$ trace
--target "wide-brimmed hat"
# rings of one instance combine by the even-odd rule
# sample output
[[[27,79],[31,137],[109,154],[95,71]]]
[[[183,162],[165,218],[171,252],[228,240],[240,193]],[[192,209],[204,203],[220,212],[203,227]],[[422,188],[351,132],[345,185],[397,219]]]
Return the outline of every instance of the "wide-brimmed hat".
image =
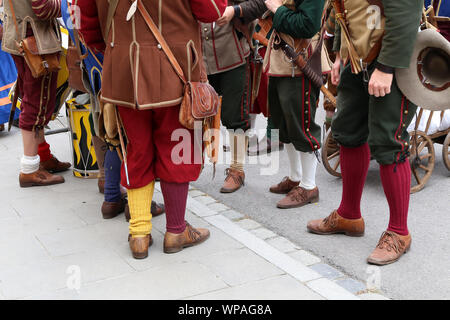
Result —
[[[396,69],[396,76],[397,84],[404,95],[415,104],[421,107],[431,110],[441,110],[450,109],[450,42],[443,37],[440,33],[432,29],[426,29],[418,33],[417,39],[411,59],[410,66],[406,69]]]

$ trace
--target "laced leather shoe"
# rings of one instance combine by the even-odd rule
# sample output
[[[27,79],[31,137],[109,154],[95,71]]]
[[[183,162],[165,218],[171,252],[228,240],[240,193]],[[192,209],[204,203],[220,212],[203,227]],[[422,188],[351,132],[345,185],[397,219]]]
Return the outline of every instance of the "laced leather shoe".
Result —
[[[385,231],[380,238],[377,246],[375,249],[367,259],[367,263],[378,265],[385,265],[390,264],[399,260],[401,256],[409,250],[411,245],[411,236],[410,234],[403,236],[391,231]]]
[[[35,186],[45,186],[57,184],[64,183],[65,181],[63,177],[58,175],[54,175],[45,170],[40,168],[39,170],[33,173],[29,174],[20,173],[19,178],[19,182],[21,187],[23,188]]]
[[[148,251],[149,247],[153,244],[153,240],[151,234],[147,235],[143,237],[134,237],[130,234],[129,233],[128,240],[130,249],[134,258],[137,259],[144,259],[148,257]]]
[[[317,187],[311,190],[307,190],[299,186],[292,189],[287,195],[287,196],[277,203],[277,207],[281,209],[286,209],[302,207],[303,206],[311,203],[315,203],[319,201],[319,191]]]
[[[290,178],[286,176],[287,177],[284,177],[282,181],[276,185],[271,186],[269,190],[270,192],[278,194],[287,194],[294,188],[298,186],[299,186],[300,182],[297,182],[290,180]]]
[[[352,236],[357,237],[364,235],[365,225],[363,218],[357,219],[346,219],[341,217],[335,209],[329,216],[324,219],[313,220],[308,222],[307,229],[311,232],[316,234],[325,235],[342,233],[348,236]]]
[[[245,179],[245,175],[244,171],[239,170],[232,168],[227,168],[225,172],[226,176],[226,178],[223,186],[220,190],[221,193],[232,193],[236,191],[241,188],[244,184]]]
[[[56,173],[61,172],[68,170],[71,166],[71,163],[67,162],[63,162],[59,161],[56,157],[52,155],[52,158],[46,161],[40,163],[41,168],[42,168],[52,173]]]
[[[184,231],[180,234],[175,234],[166,232],[164,239],[164,253],[175,253],[180,251],[187,247],[189,247],[200,244],[209,238],[210,234],[209,230],[201,228],[196,229],[186,222],[186,227]]]

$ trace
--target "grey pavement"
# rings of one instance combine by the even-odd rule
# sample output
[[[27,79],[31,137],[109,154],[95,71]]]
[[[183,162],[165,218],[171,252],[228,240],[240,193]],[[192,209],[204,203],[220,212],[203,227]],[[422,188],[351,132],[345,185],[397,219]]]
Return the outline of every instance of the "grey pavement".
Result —
[[[97,191],[96,180],[74,178],[71,172],[64,173],[66,183],[49,187],[40,187],[21,189],[18,184],[19,161],[22,154],[20,132],[14,127],[11,133],[0,133],[0,240],[0,299],[255,299],[385,299],[381,291],[365,282],[354,279],[326,263],[325,259],[315,255],[301,243],[288,240],[280,229],[274,228],[262,219],[251,219],[255,207],[247,207],[243,210],[232,210],[232,206],[205,195],[201,190],[191,186],[186,219],[195,226],[206,227],[211,230],[211,238],[202,245],[186,249],[179,253],[170,255],[164,254],[162,248],[165,225],[164,215],[153,219],[153,235],[154,243],[146,260],[136,260],[131,257],[127,242],[128,226],[123,215],[110,220],[103,220],[99,209],[104,198]],[[71,155],[68,133],[47,137],[54,154],[64,161],[70,161]],[[153,198],[158,201],[163,201],[158,184]],[[56,122],[52,122],[52,129],[62,126]]]
[[[267,163],[265,158],[252,157],[246,160],[254,163],[247,165],[245,187],[233,194],[220,194],[219,190],[223,182],[224,177],[223,173],[226,166],[218,164],[216,178],[212,180],[212,166],[206,166],[205,171],[197,182],[193,183],[197,188],[226,205],[236,212],[245,212],[246,215],[274,233],[281,235],[297,246],[310,252],[349,277],[381,286],[381,291],[388,297],[394,299],[450,299],[450,235],[448,227],[450,223],[450,173],[445,167],[442,161],[442,145],[434,144],[436,155],[436,165],[431,177],[423,190],[411,196],[409,220],[409,228],[412,235],[412,249],[397,263],[379,268],[370,267],[366,262],[367,257],[375,247],[381,234],[388,225],[389,211],[380,180],[378,166],[375,161],[371,162],[362,200],[362,211],[366,224],[366,235],[361,238],[352,238],[341,235],[325,236],[314,235],[307,232],[306,225],[309,220],[325,217],[339,205],[341,194],[341,180],[330,175],[320,163],[318,167],[316,181],[320,190],[320,202],[299,209],[281,210],[274,205],[282,198],[267,191],[269,186],[278,182],[288,174],[288,160],[284,151],[276,152],[280,159],[279,171],[272,175],[261,175],[261,166],[254,162]],[[318,123],[323,123],[324,113],[321,107],[317,114]],[[257,129],[264,128],[265,122],[258,117]],[[351,287],[352,291],[355,286],[346,281],[339,284]]]

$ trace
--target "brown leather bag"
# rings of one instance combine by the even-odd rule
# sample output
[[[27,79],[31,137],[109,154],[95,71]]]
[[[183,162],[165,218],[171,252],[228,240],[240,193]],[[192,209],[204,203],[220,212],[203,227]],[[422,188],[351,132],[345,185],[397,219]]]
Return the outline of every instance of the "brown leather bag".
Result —
[[[38,78],[60,70],[59,53],[45,54],[43,55],[39,54],[35,36],[31,36],[21,40],[17,43],[18,49],[20,53],[24,58],[34,78]],[[15,26],[17,35],[20,35],[19,29],[12,2],[12,0],[9,0],[9,3]]]
[[[196,120],[202,120],[206,118],[213,117],[218,114],[219,108],[221,104],[221,99],[212,86],[207,83],[197,82],[188,82],[185,87],[185,92],[182,104],[180,110],[179,122],[187,128],[192,129],[194,128],[194,124]]]
[[[154,35],[170,62],[176,72],[185,85],[184,97],[180,109],[179,120],[182,125],[189,129],[194,129],[194,124],[196,120],[202,121],[210,117],[220,116],[221,99],[213,87],[208,82],[193,82],[186,80],[182,69],[165,40],[141,1],[138,1],[137,4],[139,11],[142,15],[146,23]]]

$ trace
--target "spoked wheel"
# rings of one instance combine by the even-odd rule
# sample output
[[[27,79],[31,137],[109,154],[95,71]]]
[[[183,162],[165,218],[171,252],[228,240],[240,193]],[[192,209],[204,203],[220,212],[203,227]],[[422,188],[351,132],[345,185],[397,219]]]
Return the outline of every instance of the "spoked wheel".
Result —
[[[450,171],[450,132],[449,132],[446,137],[443,146],[443,152],[442,150],[443,160],[444,164],[449,171]]]
[[[412,174],[413,178],[411,182],[411,194],[422,190],[430,177],[434,168],[435,162],[435,153],[433,143],[426,133],[419,131],[414,131],[410,133],[411,138],[410,141],[411,148],[410,151],[410,162]]]
[[[331,130],[328,130],[326,139],[322,148],[322,159],[325,169],[332,175],[336,177],[342,177],[341,173],[340,164],[340,148],[337,142],[333,139],[332,135]]]

